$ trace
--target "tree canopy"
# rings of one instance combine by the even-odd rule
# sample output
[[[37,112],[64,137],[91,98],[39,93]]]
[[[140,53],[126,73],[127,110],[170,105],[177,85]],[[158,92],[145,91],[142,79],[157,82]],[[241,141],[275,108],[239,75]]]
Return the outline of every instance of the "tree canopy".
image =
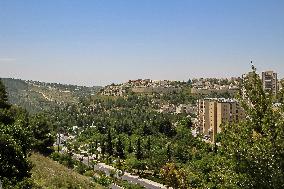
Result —
[[[27,158],[32,150],[34,150],[38,143],[45,141],[47,137],[45,132],[40,131],[45,129],[42,125],[35,130],[35,127],[31,126],[30,121],[30,115],[22,108],[10,105],[8,102],[7,94],[4,85],[0,79],[0,147],[0,181],[2,181],[4,188],[31,188],[34,184],[30,179],[31,174],[30,173],[32,166]],[[43,149],[53,144],[44,145]]]

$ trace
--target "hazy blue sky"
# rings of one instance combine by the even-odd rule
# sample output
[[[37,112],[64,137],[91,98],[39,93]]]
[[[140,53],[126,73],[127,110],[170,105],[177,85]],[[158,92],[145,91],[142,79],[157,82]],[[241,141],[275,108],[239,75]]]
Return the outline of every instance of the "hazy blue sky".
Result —
[[[113,82],[117,83],[132,79],[141,78],[183,80],[194,77],[221,77],[238,76],[250,70],[249,61],[253,60],[259,71],[267,69],[275,70],[284,77],[284,0],[111,0],[0,0],[0,77],[13,77],[25,79],[88,85],[104,85]]]

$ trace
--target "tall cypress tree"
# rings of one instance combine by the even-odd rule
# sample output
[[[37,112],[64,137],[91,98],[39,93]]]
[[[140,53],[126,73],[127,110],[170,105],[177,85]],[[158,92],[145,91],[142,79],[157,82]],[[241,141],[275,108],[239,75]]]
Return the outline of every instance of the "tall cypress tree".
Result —
[[[147,151],[150,152],[151,150],[151,139],[152,138],[148,137],[146,147]]]
[[[143,155],[141,143],[141,139],[139,138],[138,137],[136,148],[136,158],[139,160],[143,159]]]
[[[112,156],[113,155],[113,151],[112,138],[111,134],[110,129],[108,131],[106,145],[106,153],[110,156]]]
[[[128,150],[128,151],[129,154],[133,153],[133,149],[131,139],[129,139]]]
[[[124,159],[125,158],[124,151],[124,146],[121,140],[121,138],[119,135],[118,140],[116,144],[116,154],[119,158]]]
[[[167,146],[167,160],[170,161],[171,161],[172,155],[171,149],[171,145],[169,143]]]

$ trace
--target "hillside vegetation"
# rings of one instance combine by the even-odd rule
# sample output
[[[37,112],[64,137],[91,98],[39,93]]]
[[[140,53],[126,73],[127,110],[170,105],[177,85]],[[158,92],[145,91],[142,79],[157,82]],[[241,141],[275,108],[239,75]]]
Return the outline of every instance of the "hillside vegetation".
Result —
[[[62,165],[50,159],[39,154],[32,154],[29,158],[34,165],[34,166],[31,172],[32,173],[32,177],[37,184],[38,185],[45,189],[60,189],[58,188],[65,189],[70,188],[74,189],[76,188],[85,189],[89,189],[93,188],[97,189],[101,189],[105,188],[91,181],[91,178],[81,175],[78,173],[69,169]]]
[[[30,112],[34,113],[46,110],[50,110],[51,108],[58,107],[65,104],[71,104],[78,103],[82,99],[95,94],[101,87],[89,87],[72,85],[68,85],[53,83],[49,83],[34,81],[27,81],[18,79],[4,78],[2,80],[6,88],[8,95],[10,103],[20,106],[26,109]]]

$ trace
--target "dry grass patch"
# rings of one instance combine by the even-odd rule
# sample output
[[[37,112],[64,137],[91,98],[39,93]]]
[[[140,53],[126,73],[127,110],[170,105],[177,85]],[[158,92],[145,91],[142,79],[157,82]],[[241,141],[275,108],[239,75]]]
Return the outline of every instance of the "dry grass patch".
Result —
[[[91,180],[91,178],[81,175],[74,171],[67,168],[59,163],[52,160],[39,154],[33,154],[28,158],[33,162],[34,166],[32,170],[32,177],[38,185],[42,186],[45,189],[91,189],[93,188],[98,189],[102,189],[105,188],[95,183]]]

